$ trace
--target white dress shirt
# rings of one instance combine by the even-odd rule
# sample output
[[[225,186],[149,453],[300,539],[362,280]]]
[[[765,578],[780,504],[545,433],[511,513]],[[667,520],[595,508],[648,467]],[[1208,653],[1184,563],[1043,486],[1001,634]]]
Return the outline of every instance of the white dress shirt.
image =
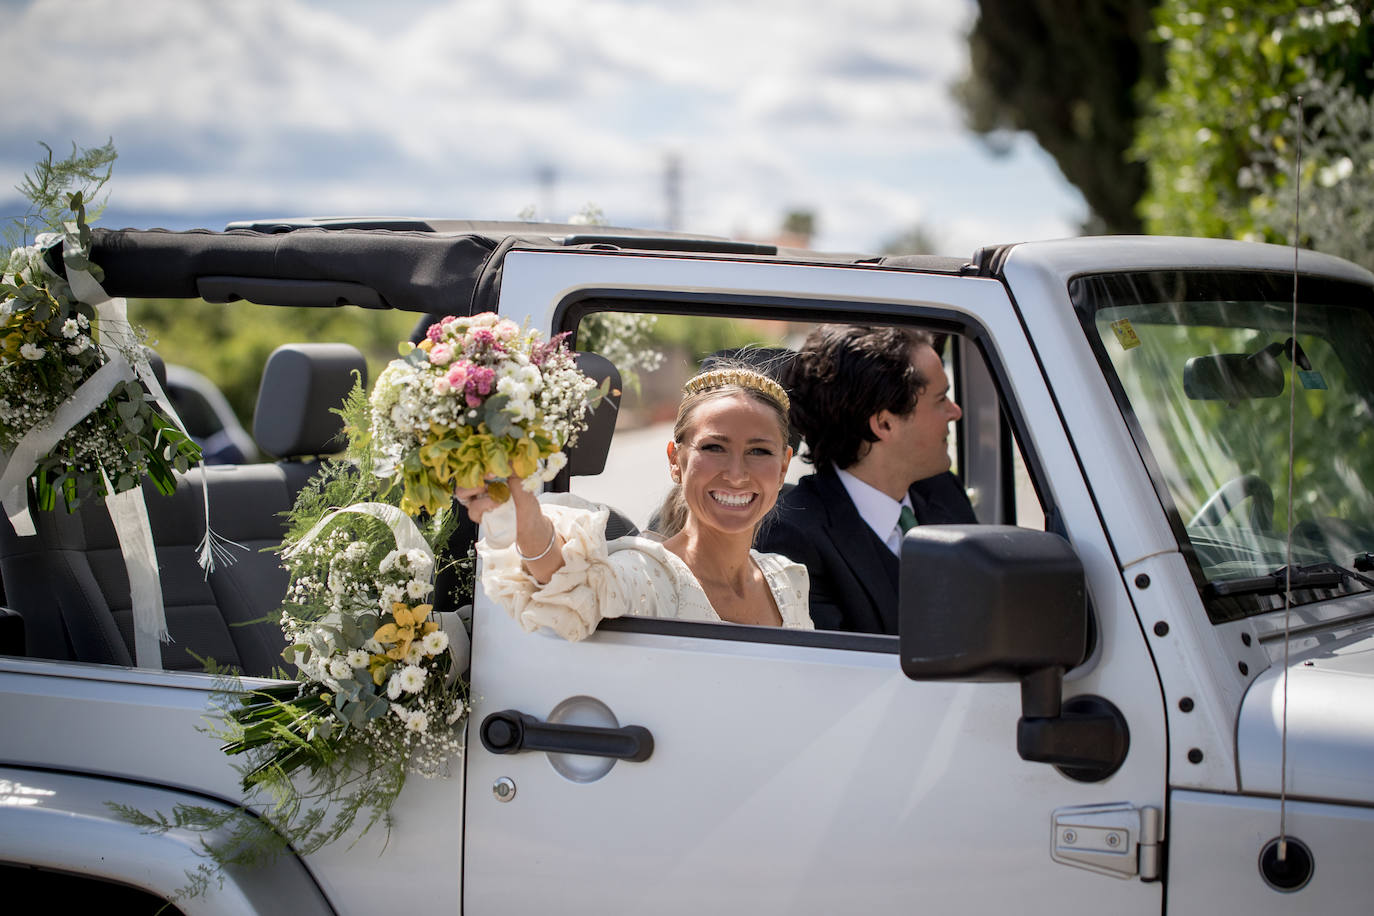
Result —
[[[904,496],[901,501],[894,500],[888,495],[866,483],[845,470],[836,468],[837,475],[862,519],[888,547],[894,555],[899,555],[903,533],[898,523],[902,506],[912,507],[908,497]]]

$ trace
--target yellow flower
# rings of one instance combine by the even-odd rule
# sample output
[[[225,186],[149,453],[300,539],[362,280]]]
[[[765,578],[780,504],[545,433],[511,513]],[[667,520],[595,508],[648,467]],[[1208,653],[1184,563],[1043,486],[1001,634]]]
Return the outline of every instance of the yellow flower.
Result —
[[[413,608],[401,602],[393,602],[392,613],[395,623],[388,623],[380,626],[372,636],[381,644],[389,647],[384,653],[385,657],[398,661],[403,660],[408,653],[412,642],[438,629],[438,623],[426,620],[433,606],[429,604],[417,605]],[[378,669],[373,669],[374,682],[378,683]]]

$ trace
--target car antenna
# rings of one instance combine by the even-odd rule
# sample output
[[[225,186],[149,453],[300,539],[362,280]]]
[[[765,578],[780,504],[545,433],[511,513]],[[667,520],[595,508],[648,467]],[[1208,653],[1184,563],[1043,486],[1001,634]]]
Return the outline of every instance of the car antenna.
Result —
[[[1294,453],[1296,398],[1298,367],[1296,359],[1291,358],[1297,351],[1297,328],[1300,234],[1302,159],[1302,145],[1304,129],[1303,96],[1296,97],[1296,132],[1294,182],[1292,303],[1290,338],[1294,350],[1290,353],[1291,379],[1290,383],[1287,485],[1287,511],[1284,606],[1284,635],[1280,788],[1280,818],[1276,865],[1281,870],[1287,870],[1289,847],[1286,826],[1288,735],[1289,662],[1292,606]]]

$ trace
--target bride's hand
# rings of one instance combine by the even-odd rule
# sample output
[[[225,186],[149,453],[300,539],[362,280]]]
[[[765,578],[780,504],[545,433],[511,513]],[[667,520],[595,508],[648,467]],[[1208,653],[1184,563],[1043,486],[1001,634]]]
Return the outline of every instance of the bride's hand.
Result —
[[[474,523],[479,524],[486,513],[500,505],[491,496],[486,486],[483,486],[469,488],[461,487],[456,487],[454,493],[455,498],[459,504],[463,506]]]
[[[486,513],[502,504],[492,497],[488,486],[485,484],[476,488],[456,487],[454,491],[455,498],[465,509],[474,523],[479,524]],[[535,515],[539,513],[537,497],[523,486],[523,478],[512,475],[504,480],[516,509],[517,518],[532,511]],[[492,476],[489,481],[499,480]]]

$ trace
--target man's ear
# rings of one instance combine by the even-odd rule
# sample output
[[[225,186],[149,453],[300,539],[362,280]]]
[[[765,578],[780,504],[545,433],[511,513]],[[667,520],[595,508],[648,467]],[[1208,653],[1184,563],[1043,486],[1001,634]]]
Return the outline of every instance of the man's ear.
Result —
[[[894,415],[889,411],[884,409],[870,416],[869,420],[870,430],[879,442],[889,438],[892,432]]]

